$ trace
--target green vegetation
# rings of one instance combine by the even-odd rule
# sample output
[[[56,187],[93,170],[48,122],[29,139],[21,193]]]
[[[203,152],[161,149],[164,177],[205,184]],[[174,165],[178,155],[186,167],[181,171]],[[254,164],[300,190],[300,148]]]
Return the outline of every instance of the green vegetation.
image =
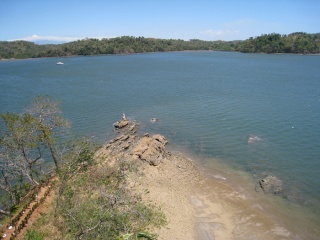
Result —
[[[8,59],[13,58],[27,58],[50,57],[84,55],[115,54],[125,54],[149,52],[164,52],[173,51],[196,50],[215,50],[234,51],[237,41],[233,42],[215,41],[205,41],[194,39],[189,41],[169,39],[171,40],[136,37],[125,36],[116,38],[97,40],[99,39],[86,39],[68,43],[55,45],[52,44],[48,45],[39,45],[29,42],[24,41],[4,42],[0,42],[0,58]]]
[[[59,115],[60,111],[58,102],[53,101],[49,96],[40,96],[35,98],[30,108],[27,109],[25,113],[21,114],[9,113],[0,113],[0,189],[2,193],[2,201],[1,205],[8,210],[13,206],[19,203],[20,199],[33,187],[38,186],[40,177],[43,171],[43,162],[46,161],[48,162],[53,161],[57,170],[59,161],[59,154],[57,140],[63,136],[64,131],[69,126],[68,122]]]
[[[116,54],[126,54],[150,52],[163,52],[174,51],[197,50],[235,51],[247,53],[290,53],[311,54],[320,53],[320,34],[309,34],[301,32],[286,35],[282,35],[275,33],[267,34],[254,38],[250,38],[244,41],[205,41],[196,39],[192,39],[188,41],[169,39],[161,39],[138,37],[125,36],[121,37],[106,39],[93,39],[89,38],[68,43],[55,45],[54,44],[40,45],[25,41],[14,41],[12,42],[0,41],[0,59],[8,59],[13,58],[17,59],[45,57],[55,57],[83,55]]]
[[[43,236],[40,234],[35,230],[28,230],[24,239],[25,240],[43,240]]]
[[[156,235],[149,232],[166,224],[166,219],[160,208],[153,205],[144,203],[141,199],[141,195],[132,191],[129,186],[132,179],[137,179],[139,174],[134,162],[119,158],[114,164],[109,164],[106,158],[97,158],[95,154],[99,147],[94,144],[87,138],[79,137],[69,140],[65,146],[67,150],[64,156],[58,172],[59,182],[56,197],[51,207],[51,210],[39,217],[27,234],[24,239],[33,239],[29,236],[39,236],[38,239],[74,239],[128,239],[156,239]]]
[[[56,219],[55,225],[58,227],[61,235],[59,239],[123,239],[135,239],[140,236],[144,238],[155,239],[154,235],[144,232],[151,227],[162,227],[166,222],[165,217],[159,208],[142,202],[139,194],[136,194],[128,188],[128,175],[137,173],[137,169],[132,162],[120,159],[112,166],[96,160],[93,155],[94,148],[89,144],[80,144],[83,152],[75,158],[68,158],[61,170],[59,176],[60,181],[59,192],[55,205],[55,214],[60,217]],[[78,152],[79,145],[77,143],[75,148],[70,155],[75,156],[74,152]]]
[[[255,38],[251,38],[243,42],[238,46],[237,50],[246,53],[283,53],[306,54],[313,54],[320,53],[320,34],[309,34],[301,32],[294,33],[287,35],[281,35],[276,33],[268,34],[263,35]]]
[[[27,223],[32,213],[43,201],[47,195],[34,205],[25,219],[17,225],[25,209],[34,198],[36,192],[31,189],[38,189],[48,174],[43,171],[50,162],[59,180],[56,186],[56,196],[50,211],[39,218],[32,229],[28,229],[24,239],[139,239],[155,239],[156,235],[147,232],[165,225],[166,219],[160,208],[143,202],[140,194],[133,191],[130,186],[131,177],[138,179],[138,169],[133,162],[119,156],[113,164],[108,164],[108,156],[104,155],[103,159],[96,158],[95,154],[100,147],[93,143],[88,137],[68,137],[66,130],[69,126],[68,122],[59,115],[60,111],[58,102],[47,96],[39,96],[33,100],[32,105],[23,114],[8,113],[0,114],[0,187],[2,198],[0,213],[9,217],[16,212],[15,217],[7,220],[10,224],[15,226],[18,233]]]

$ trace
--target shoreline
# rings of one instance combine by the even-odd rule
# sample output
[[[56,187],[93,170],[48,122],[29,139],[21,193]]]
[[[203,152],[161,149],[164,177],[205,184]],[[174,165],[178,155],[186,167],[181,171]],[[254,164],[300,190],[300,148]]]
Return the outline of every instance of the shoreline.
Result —
[[[207,199],[204,205],[209,206],[213,204],[212,199],[213,199],[229,209],[233,209],[229,214],[234,228],[233,231],[232,239],[263,239],[317,239],[320,235],[320,231],[318,227],[320,223],[320,217],[309,207],[291,201],[283,196],[271,193],[265,193],[257,180],[252,174],[241,169],[236,169],[230,166],[221,159],[199,157],[185,149],[179,149],[178,153],[184,156],[185,159],[192,159],[195,163],[203,179],[204,183],[200,185],[197,192],[201,198]],[[244,236],[243,231],[249,234]],[[210,206],[207,210],[211,211]],[[218,239],[227,239],[223,237]]]
[[[139,184],[134,186],[134,190],[142,195],[142,200],[155,204],[161,208],[168,219],[168,225],[160,230],[155,230],[160,239],[260,239],[314,239],[319,233],[317,226],[310,221],[301,221],[300,217],[303,211],[296,206],[290,205],[281,197],[255,190],[255,184],[247,174],[226,167],[221,164],[213,163],[214,167],[217,168],[217,174],[209,176],[206,166],[197,161],[197,157],[179,152],[170,152],[165,148],[160,148],[159,152],[151,148],[148,142],[156,140],[155,142],[167,142],[163,136],[144,134],[140,137],[136,135],[132,136],[119,130],[119,136],[105,145],[99,154],[130,157],[139,163],[139,178],[132,181]],[[140,146],[141,141],[148,144]],[[140,153],[138,149],[144,149]]]
[[[59,58],[68,58],[94,56],[110,56],[114,55],[115,56],[128,55],[147,54],[165,53],[184,52],[228,52],[246,54],[257,54],[276,55],[287,55],[306,56],[320,56],[320,53],[309,54],[297,53],[267,53],[261,52],[251,53],[247,53],[236,51],[232,51],[214,50],[185,50],[181,51],[175,51],[151,52],[131,53],[110,54],[87,55],[76,55],[66,56],[62,56]],[[11,59],[2,58],[1,57],[0,62],[9,62],[23,60],[45,59],[57,58],[59,57],[49,57],[48,55],[48,57],[44,57],[26,58],[17,59],[15,58],[9,58]]]
[[[103,169],[112,168],[119,160],[124,159],[137,168],[137,171],[128,172],[125,188],[135,196],[140,196],[144,203],[154,205],[162,211],[166,217],[168,224],[160,229],[146,229],[152,233],[156,233],[159,240],[174,239],[198,239],[203,240],[222,239],[257,239],[261,240],[278,239],[317,239],[320,233],[317,223],[311,221],[303,211],[304,209],[289,203],[279,196],[264,193],[255,189],[255,184],[250,175],[239,170],[232,169],[225,164],[218,161],[210,161],[203,163],[200,158],[187,152],[182,151],[174,146],[169,149],[166,138],[159,134],[148,134],[139,130],[139,124],[124,118],[114,124],[117,135],[112,139],[104,144],[95,154],[97,166]],[[36,214],[23,233],[28,229],[33,228],[32,223],[40,214]],[[39,205],[39,209],[43,206],[46,213],[48,206]]]
[[[151,169],[147,165],[144,170],[146,173],[143,182],[147,183],[142,187],[148,189],[150,193],[147,199],[160,205],[169,219],[169,223],[168,228],[161,229],[158,233],[161,239],[196,239],[267,239],[314,239],[317,234],[316,225],[312,226],[302,222],[298,223],[300,221],[299,216],[300,212],[295,210],[292,205],[290,212],[286,211],[288,204],[280,197],[260,192],[248,191],[248,186],[244,187],[243,185],[247,179],[243,179],[235,185],[224,178],[228,179],[228,176],[222,174],[217,177],[209,177],[194,160],[191,160],[183,154],[179,155],[173,154],[171,159],[164,161],[161,166]],[[235,179],[239,180],[239,178],[248,176],[236,176]],[[255,184],[252,182],[249,187],[254,188]],[[297,223],[301,225],[296,228]]]

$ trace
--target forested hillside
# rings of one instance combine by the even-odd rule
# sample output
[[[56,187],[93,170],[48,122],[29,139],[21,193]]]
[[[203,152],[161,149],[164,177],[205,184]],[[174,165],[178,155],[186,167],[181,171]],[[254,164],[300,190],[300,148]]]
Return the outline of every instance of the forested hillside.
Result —
[[[7,59],[14,58],[18,59],[29,58],[86,55],[113,54],[125,54],[149,52],[163,52],[174,51],[197,50],[235,51],[247,53],[283,53],[306,54],[313,54],[320,53],[320,33],[316,34],[309,34],[300,32],[287,35],[282,35],[275,33],[262,35],[258,37],[248,39],[244,41],[205,41],[196,39],[192,39],[188,41],[169,39],[160,39],[126,36],[108,39],[96,39],[86,38],[86,39],[57,45],[53,44],[41,45],[25,41],[16,41],[10,42],[4,41],[0,41],[0,59]]]
[[[320,33],[316,34],[309,34],[301,32],[294,33],[287,35],[281,35],[276,33],[268,34],[263,35],[255,38],[251,38],[243,42],[238,46],[237,50],[242,52],[249,53],[283,53],[306,54],[315,54],[320,52]]]
[[[173,51],[196,50],[212,50],[235,51],[238,41],[227,42],[221,41],[205,41],[194,39],[189,41],[168,39],[170,40],[139,37],[124,36],[115,38],[98,40],[100,39],[91,39],[89,38],[68,43],[55,45],[52,44],[48,45],[40,45],[24,41],[0,42],[0,58],[26,58],[49,57],[65,56],[84,55],[115,54],[125,54],[149,52],[164,52]]]

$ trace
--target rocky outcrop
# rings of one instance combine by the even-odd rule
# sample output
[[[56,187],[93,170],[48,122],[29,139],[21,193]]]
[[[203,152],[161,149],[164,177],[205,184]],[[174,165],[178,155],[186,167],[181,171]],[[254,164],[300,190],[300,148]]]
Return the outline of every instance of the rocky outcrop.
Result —
[[[283,186],[282,181],[277,178],[273,176],[268,176],[263,179],[259,181],[260,186],[266,194],[267,193],[272,193],[277,194],[282,192],[283,188]]]
[[[113,155],[130,150],[137,140],[138,136],[137,137],[137,132],[139,128],[139,124],[135,123],[137,122],[129,121],[125,116],[120,120],[113,124],[116,130],[117,130],[118,136],[111,140],[105,145],[105,149],[109,150],[109,153]]]
[[[119,136],[115,138],[110,141],[105,145],[105,149],[109,150],[109,154],[115,155],[120,153],[125,154],[132,156],[136,160],[141,160],[146,162],[153,166],[159,165],[163,159],[167,154],[165,150],[165,146],[167,142],[164,136],[157,134],[151,136],[147,133],[140,137],[137,133],[139,126],[137,123],[130,121],[123,115],[122,119],[118,121],[113,125],[118,132]]]
[[[144,135],[133,149],[131,153],[135,159],[139,159],[147,162],[151,165],[155,166],[159,165],[161,161],[165,156],[165,146],[167,142],[165,138],[165,137],[162,136],[158,134],[156,134],[151,137],[148,135]]]
[[[129,124],[129,120],[126,118],[125,114],[123,114],[122,119],[113,124],[116,129],[121,129],[125,127]]]

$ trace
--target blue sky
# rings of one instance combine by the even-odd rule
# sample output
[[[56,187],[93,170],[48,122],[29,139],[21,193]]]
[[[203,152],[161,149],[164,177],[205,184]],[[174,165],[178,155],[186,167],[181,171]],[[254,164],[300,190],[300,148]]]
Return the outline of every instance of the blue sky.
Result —
[[[0,41],[5,41],[22,39],[35,42],[44,41],[54,42],[69,41],[86,38],[107,38],[121,36],[137,36],[171,39],[182,39],[187,40],[191,39],[214,40],[241,40],[267,33],[275,33],[285,34],[302,31],[309,33],[320,33],[320,0],[270,0],[266,1],[258,0],[222,0],[216,1],[190,0],[115,0],[111,1],[103,0],[0,0]]]

